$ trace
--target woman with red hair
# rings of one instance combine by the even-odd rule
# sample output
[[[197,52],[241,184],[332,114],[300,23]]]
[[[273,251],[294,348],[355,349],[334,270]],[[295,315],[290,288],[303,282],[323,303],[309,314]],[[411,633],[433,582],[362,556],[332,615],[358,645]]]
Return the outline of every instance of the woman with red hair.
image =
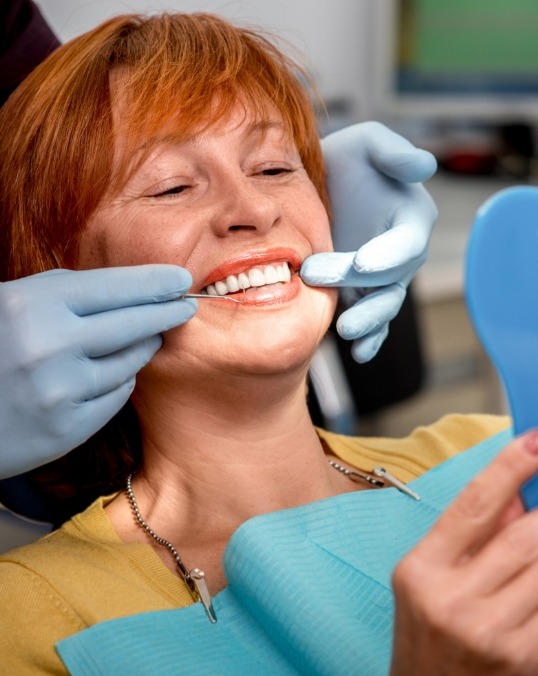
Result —
[[[507,439],[508,419],[485,416],[450,416],[401,440],[344,437],[315,429],[308,413],[305,386],[310,361],[333,317],[336,289],[307,286],[298,273],[307,257],[332,250],[324,169],[313,108],[300,68],[262,34],[207,14],[174,14],[155,17],[119,16],[57,50],[12,96],[4,112],[0,141],[2,212],[2,275],[7,280],[59,267],[83,270],[151,264],[180,266],[202,300],[178,300],[192,309],[193,319],[165,333],[161,350],[139,375],[129,404],[98,434],[36,478],[50,504],[56,505],[58,523],[74,511],[83,510],[43,540],[0,558],[0,596],[4,623],[0,663],[7,673],[61,672],[63,668],[54,646],[105,620],[195,605],[213,622],[218,619],[212,599],[228,585],[222,556],[236,530],[259,515],[366,494],[394,495],[389,491],[365,490],[396,485],[405,501],[417,497],[403,483],[495,434],[496,445]],[[400,602],[392,673],[434,673],[438,657],[458,656],[458,664],[486,665],[502,659],[516,665],[518,652],[493,653],[445,612],[440,621],[419,610],[430,608],[431,600],[418,593],[416,581],[447,596],[467,574],[466,563],[482,555],[491,571],[490,586],[501,596],[506,576],[491,564],[499,560],[499,551],[484,554],[480,546],[507,537],[490,526],[494,519],[513,522],[518,510],[503,510],[525,476],[538,469],[534,437],[514,442],[489,470],[489,481],[479,480],[399,567],[395,578]],[[472,498],[510,465],[514,461],[493,508],[477,523]],[[465,589],[477,621],[489,611],[476,603],[481,580]],[[413,635],[431,635],[413,655]],[[368,645],[357,645],[358,654],[369,660]],[[523,574],[524,564],[511,570],[510,579]],[[390,660],[390,641],[384,645],[382,659]],[[268,570],[267,585],[282,571]],[[325,673],[336,673],[336,664],[324,664]],[[106,354],[110,346],[102,343],[96,351]],[[444,555],[459,550],[460,559]],[[456,641],[459,652],[446,649]]]

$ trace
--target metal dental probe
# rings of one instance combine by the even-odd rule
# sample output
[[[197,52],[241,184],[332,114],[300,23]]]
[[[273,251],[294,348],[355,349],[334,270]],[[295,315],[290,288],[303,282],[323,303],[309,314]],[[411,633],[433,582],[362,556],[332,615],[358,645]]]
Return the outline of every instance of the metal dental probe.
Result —
[[[186,298],[209,299],[217,299],[230,301],[241,304],[245,302],[244,298],[240,300],[227,296],[217,296],[206,294],[192,294],[188,293],[181,296],[179,300]]]

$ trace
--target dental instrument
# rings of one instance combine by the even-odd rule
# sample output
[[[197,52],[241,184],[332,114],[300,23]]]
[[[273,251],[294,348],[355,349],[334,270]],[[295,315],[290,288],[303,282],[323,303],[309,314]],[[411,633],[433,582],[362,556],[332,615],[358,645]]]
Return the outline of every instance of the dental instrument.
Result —
[[[229,296],[220,296],[205,294],[196,294],[186,293],[179,297],[179,300],[183,300],[185,298],[208,299],[217,299],[226,300],[241,304],[245,302],[244,297],[240,301],[240,299],[233,298]],[[246,291],[243,288],[243,297]]]

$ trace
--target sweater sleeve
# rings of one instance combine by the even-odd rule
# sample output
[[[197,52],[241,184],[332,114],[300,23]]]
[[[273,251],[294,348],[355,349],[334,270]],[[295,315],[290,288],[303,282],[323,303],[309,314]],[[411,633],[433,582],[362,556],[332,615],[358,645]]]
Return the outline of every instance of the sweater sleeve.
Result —
[[[21,676],[34,676],[39,673],[56,674],[68,674],[53,646],[56,642],[86,628],[82,621],[47,582],[40,576],[23,566],[4,559],[0,564],[0,673]]]

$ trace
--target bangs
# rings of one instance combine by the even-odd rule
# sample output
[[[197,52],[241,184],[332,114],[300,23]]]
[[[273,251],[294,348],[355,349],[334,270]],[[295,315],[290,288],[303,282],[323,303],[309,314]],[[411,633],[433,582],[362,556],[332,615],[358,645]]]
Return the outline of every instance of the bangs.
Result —
[[[117,160],[111,190],[117,191],[163,137],[171,141],[183,141],[218,124],[227,118],[239,102],[256,121],[266,121],[278,113],[286,131],[295,142],[304,162],[310,151],[312,133],[317,127],[310,100],[305,92],[304,83],[308,81],[307,74],[259,33],[230,26],[217,17],[204,14],[178,15],[165,15],[154,21],[150,18],[127,32],[122,40],[117,43],[111,56],[112,72],[118,74],[118,83],[121,88],[122,151]],[[133,163],[136,149],[144,148]]]

